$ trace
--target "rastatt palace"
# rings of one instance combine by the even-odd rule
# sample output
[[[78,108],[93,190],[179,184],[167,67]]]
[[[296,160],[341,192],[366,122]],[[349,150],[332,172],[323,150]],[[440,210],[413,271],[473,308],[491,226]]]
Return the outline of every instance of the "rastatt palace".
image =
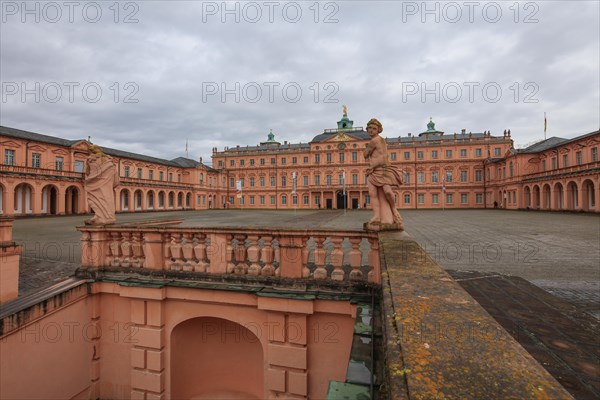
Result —
[[[334,129],[326,129],[307,143],[278,142],[270,132],[266,141],[256,145],[212,150],[212,168],[199,161],[181,157],[168,160],[102,147],[104,152],[112,157],[120,173],[120,184],[114,189],[117,212],[138,212],[222,208],[267,209],[352,209],[370,207],[366,173],[368,166],[362,153],[370,137],[362,127],[357,128],[345,113]],[[473,208],[500,208],[516,210],[535,210],[600,212],[600,164],[598,154],[600,131],[583,134],[571,139],[552,137],[522,149],[514,149],[510,129],[494,136],[491,132],[473,133],[463,130],[459,133],[443,134],[431,120],[423,133],[387,138],[390,161],[404,171],[404,186],[397,193],[396,204],[399,209]],[[81,214],[88,212],[83,183],[88,144],[85,140],[72,140],[1,126],[0,131],[0,151],[4,159],[0,169],[0,214],[19,216]],[[394,134],[389,127],[384,132],[384,136]]]

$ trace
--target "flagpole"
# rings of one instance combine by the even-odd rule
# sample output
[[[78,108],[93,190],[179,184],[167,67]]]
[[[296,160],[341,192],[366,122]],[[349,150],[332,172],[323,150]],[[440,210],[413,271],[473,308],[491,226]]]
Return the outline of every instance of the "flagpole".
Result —
[[[546,112],[544,112],[544,140],[546,140],[547,125]]]

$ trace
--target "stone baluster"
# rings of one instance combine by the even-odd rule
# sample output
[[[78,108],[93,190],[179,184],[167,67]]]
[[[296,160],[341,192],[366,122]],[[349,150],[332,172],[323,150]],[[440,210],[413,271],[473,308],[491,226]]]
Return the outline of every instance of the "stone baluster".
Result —
[[[115,267],[119,267],[121,263],[120,254],[120,232],[110,232],[110,237],[111,237],[109,245],[110,253],[110,266]]]
[[[248,238],[250,245],[247,250],[248,260],[250,261],[250,265],[248,269],[248,275],[260,275],[261,271],[261,267],[258,263],[260,256],[260,250],[258,246],[258,240],[259,236],[254,234],[248,236]]]
[[[362,238],[358,237],[352,237],[354,238],[349,238],[352,248],[349,253],[349,262],[352,269],[350,273],[350,280],[354,281],[358,281],[363,280],[363,274],[360,269],[362,260],[362,254],[359,248]]]
[[[170,247],[171,245],[171,237],[170,233],[166,233],[162,235],[163,250],[164,260],[163,269],[170,270],[173,263],[171,259]]]
[[[331,262],[334,268],[331,274],[331,279],[339,281],[344,281],[344,272],[342,268],[344,255],[341,246],[344,239],[343,237],[336,236],[332,236],[331,241],[334,247],[331,254]]]
[[[324,247],[324,243],[326,238],[321,236],[317,236],[319,237],[314,237],[315,242],[314,259],[315,264],[316,268],[313,274],[313,279],[327,279],[327,272],[325,268],[326,252]]]
[[[272,276],[275,274],[275,270],[273,266],[273,247],[271,246],[273,238],[272,236],[263,236],[262,238],[264,245],[261,251],[261,259],[264,265],[261,271],[261,275],[266,276]]]
[[[132,265],[132,260],[131,255],[132,257],[131,246],[131,240],[130,242],[131,233],[127,232],[122,232],[122,241],[120,245],[123,258],[121,262],[121,267],[128,268]]]
[[[193,263],[194,253],[193,255],[194,249],[194,244],[192,240],[192,237],[190,233],[183,233],[183,239],[184,243],[182,244],[183,262],[182,267],[183,271],[193,271],[194,267]]]
[[[235,268],[235,264],[233,263],[234,255],[234,249],[232,241],[234,236],[231,234],[226,234],[226,244],[227,242],[226,249],[226,273],[230,274],[234,272]]]
[[[370,270],[368,274],[368,282],[381,283],[380,268],[380,260],[378,240],[377,238],[368,238],[371,248],[368,254],[368,259]]]
[[[234,250],[235,260],[236,265],[234,269],[234,273],[241,275],[247,274],[248,269],[248,265],[246,263],[246,250],[245,243],[246,235],[242,234],[236,234],[235,238],[237,241],[237,245]]]
[[[142,240],[141,236],[141,232],[134,232],[132,236],[132,241],[131,245],[133,256],[131,264],[132,267],[141,268],[144,264],[144,256]]]
[[[182,269],[181,254],[181,234],[173,233],[171,235],[171,243],[169,247],[172,261],[171,266],[171,270],[176,270],[180,271]]]
[[[302,263],[302,278],[309,278],[310,276],[310,271],[308,267],[308,262],[309,254],[308,243],[309,237],[304,237],[302,240],[304,245],[301,253]]]
[[[208,265],[206,254],[206,244],[205,246],[206,235],[202,233],[195,233],[194,238],[197,242],[193,249],[196,261],[196,265],[194,267],[194,272],[206,272]]]
[[[274,276],[279,277],[281,274],[281,241],[279,238],[277,241],[277,247],[274,248],[274,261],[277,265],[277,266],[274,271]]]

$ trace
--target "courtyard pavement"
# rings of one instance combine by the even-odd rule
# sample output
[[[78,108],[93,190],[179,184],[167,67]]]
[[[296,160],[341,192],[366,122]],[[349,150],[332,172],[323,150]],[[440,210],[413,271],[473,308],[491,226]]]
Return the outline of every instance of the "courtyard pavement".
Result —
[[[542,365],[577,399],[600,399],[600,342],[597,335],[600,322],[600,216],[589,214],[555,213],[496,210],[402,210],[406,231],[526,349]],[[25,245],[21,261],[20,282],[21,296],[61,280],[73,273],[78,266],[81,256],[80,235],[75,226],[82,225],[87,215],[20,219],[14,222],[13,239]],[[198,212],[186,211],[117,215],[117,222],[124,222],[182,218],[184,226],[248,226],[280,228],[315,229],[319,228],[360,230],[371,215],[370,210],[326,210],[270,211],[211,210]]]

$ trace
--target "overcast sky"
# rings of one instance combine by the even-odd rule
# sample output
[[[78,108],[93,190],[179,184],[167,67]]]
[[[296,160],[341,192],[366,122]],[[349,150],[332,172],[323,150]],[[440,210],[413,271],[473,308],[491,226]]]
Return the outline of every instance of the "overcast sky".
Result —
[[[186,139],[190,158],[210,161],[212,147],[258,145],[272,128],[278,141],[307,142],[325,129],[335,128],[345,103],[355,126],[363,126],[373,116],[383,122],[385,137],[395,137],[424,131],[430,116],[445,133],[490,131],[497,136],[509,128],[518,147],[544,138],[544,111],[548,120],[547,136],[574,137],[600,128],[600,13],[598,1],[556,1],[440,2],[362,1],[232,2],[158,1],[39,2],[1,1],[0,59],[2,91],[0,124],[7,126],[70,139],[91,138],[96,144],[169,159],[185,155]]]

